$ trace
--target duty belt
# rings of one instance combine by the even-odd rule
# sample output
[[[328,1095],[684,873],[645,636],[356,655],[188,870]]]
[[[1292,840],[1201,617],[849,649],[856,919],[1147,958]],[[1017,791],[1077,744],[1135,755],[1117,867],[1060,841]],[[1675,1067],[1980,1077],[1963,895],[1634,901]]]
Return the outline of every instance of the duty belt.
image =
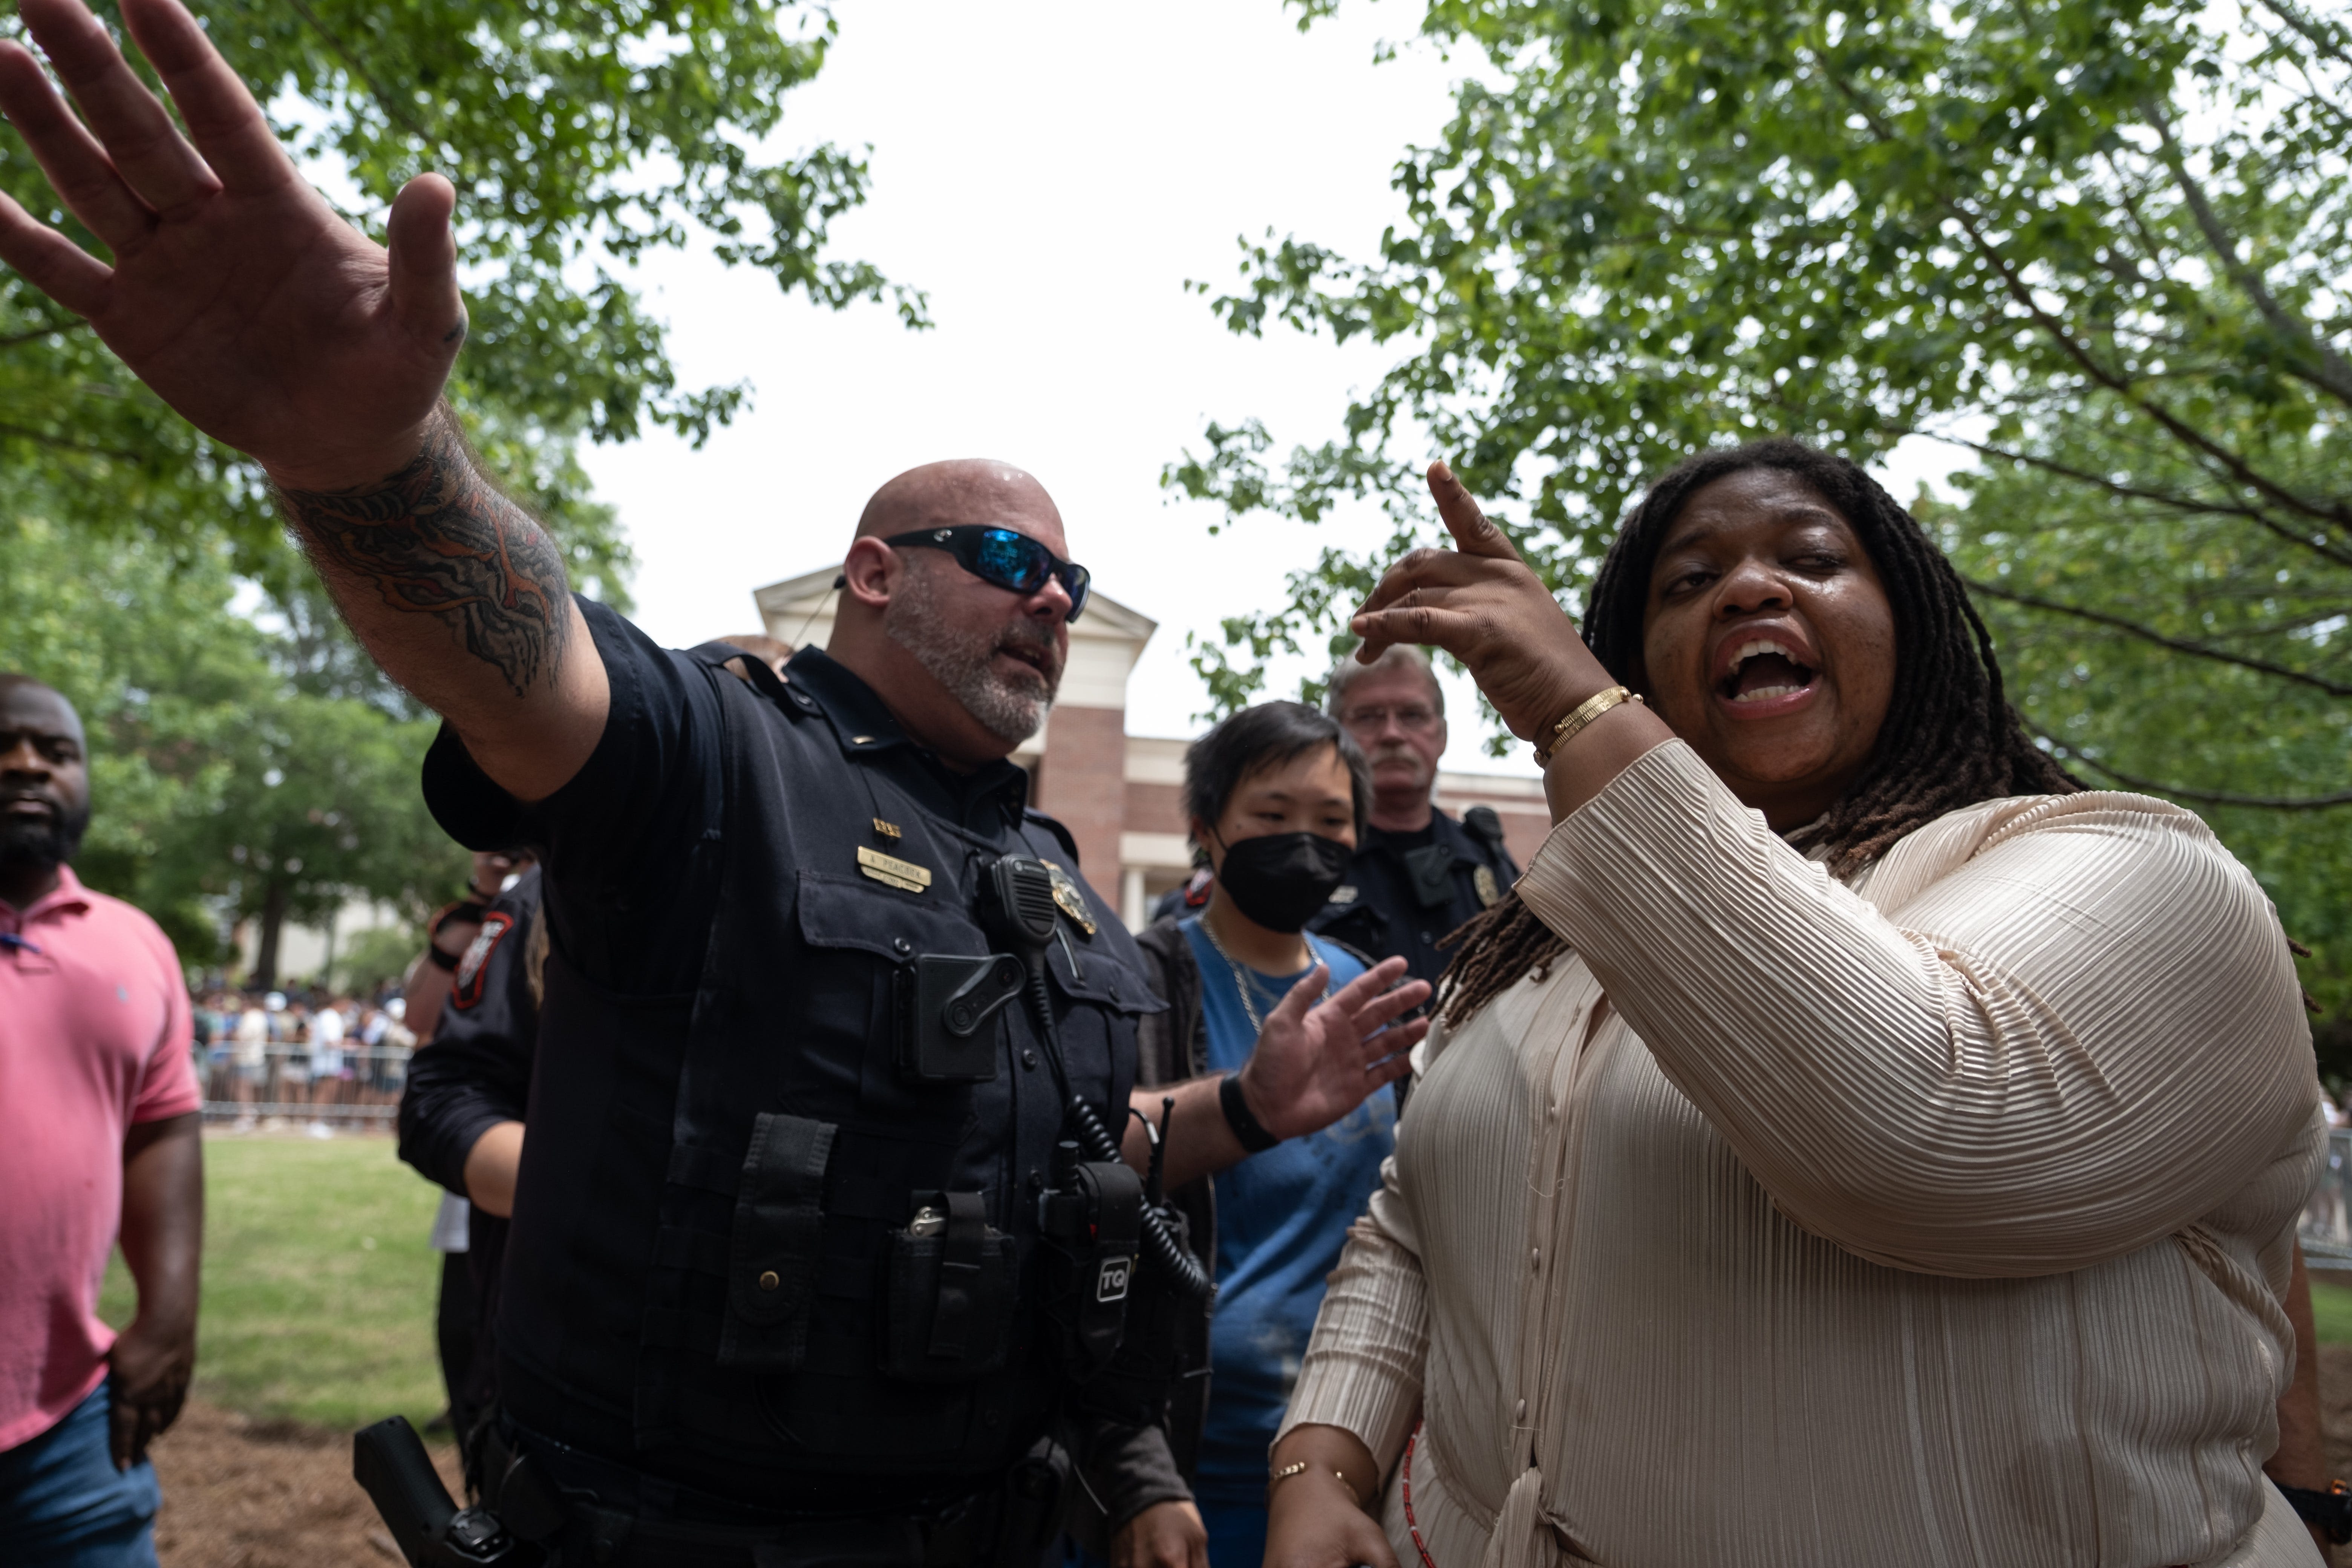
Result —
[[[947,1504],[919,1504],[904,1513],[839,1519],[786,1518],[729,1521],[677,1515],[702,1511],[688,1507],[650,1510],[639,1490],[658,1490],[678,1502],[679,1489],[522,1430],[490,1426],[486,1436],[484,1505],[519,1536],[547,1550],[552,1568],[961,1568],[963,1564],[1034,1568],[1060,1518],[1060,1476],[1049,1459],[1034,1455],[1013,1467],[998,1484]]]

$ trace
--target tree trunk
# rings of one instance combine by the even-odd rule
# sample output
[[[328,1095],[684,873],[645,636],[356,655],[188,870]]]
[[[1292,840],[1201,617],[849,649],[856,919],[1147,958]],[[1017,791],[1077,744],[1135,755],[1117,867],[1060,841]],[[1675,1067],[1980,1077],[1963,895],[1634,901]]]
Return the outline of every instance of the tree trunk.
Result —
[[[266,887],[264,902],[260,914],[260,934],[251,984],[253,988],[265,991],[277,988],[279,940],[290,893],[289,885],[273,878]]]

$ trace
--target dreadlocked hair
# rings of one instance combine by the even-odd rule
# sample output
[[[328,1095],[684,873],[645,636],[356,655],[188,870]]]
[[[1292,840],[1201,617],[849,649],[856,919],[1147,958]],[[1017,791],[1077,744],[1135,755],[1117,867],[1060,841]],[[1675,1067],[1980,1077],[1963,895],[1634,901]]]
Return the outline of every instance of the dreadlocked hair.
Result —
[[[1657,479],[1623,523],[1591,585],[1582,621],[1584,641],[1614,679],[1637,688],[1650,580],[1659,546],[1692,495],[1715,480],[1759,467],[1787,472],[1812,489],[1850,524],[1879,573],[1897,634],[1896,674],[1887,710],[1865,770],[1822,817],[1789,836],[1798,847],[1825,854],[1829,870],[1842,879],[1874,860],[1901,837],[1938,816],[1981,801],[2017,795],[2073,793],[2084,787],[2032,742],[2009,701],[1990,637],[1948,561],[1910,514],[1857,465],[1791,439],[1776,438],[1694,455]],[[1512,893],[1442,941],[1459,950],[1440,982],[1439,1016],[1457,1027],[1522,977],[1540,978],[1567,949],[1565,943]]]

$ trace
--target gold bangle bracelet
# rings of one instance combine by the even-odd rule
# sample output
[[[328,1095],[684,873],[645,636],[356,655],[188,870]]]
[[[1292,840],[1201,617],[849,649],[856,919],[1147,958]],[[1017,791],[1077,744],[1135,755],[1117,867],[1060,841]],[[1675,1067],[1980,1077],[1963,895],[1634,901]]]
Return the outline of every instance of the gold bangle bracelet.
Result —
[[[1546,740],[1537,744],[1534,754],[1538,765],[1547,767],[1559,750],[1603,713],[1626,702],[1642,703],[1645,701],[1641,695],[1622,685],[1614,685],[1584,700],[1554,725]]]
[[[1309,1461],[1300,1460],[1276,1470],[1269,1477],[1268,1494],[1283,1481],[1313,1468]],[[1360,1510],[1362,1506],[1361,1499],[1357,1490],[1343,1473],[1335,1469],[1329,1472],[1349,1494],[1353,1504]]]

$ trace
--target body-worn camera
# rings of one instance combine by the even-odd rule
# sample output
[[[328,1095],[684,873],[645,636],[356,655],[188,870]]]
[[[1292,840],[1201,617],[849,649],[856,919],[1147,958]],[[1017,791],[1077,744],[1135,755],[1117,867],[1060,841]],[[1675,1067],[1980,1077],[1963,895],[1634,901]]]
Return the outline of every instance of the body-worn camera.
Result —
[[[965,956],[925,953],[899,970],[896,1064],[902,1075],[920,1083],[978,1083],[992,1081],[998,1071],[1000,1035],[997,1016],[1022,994],[1028,973],[1020,958],[1002,953]]]

